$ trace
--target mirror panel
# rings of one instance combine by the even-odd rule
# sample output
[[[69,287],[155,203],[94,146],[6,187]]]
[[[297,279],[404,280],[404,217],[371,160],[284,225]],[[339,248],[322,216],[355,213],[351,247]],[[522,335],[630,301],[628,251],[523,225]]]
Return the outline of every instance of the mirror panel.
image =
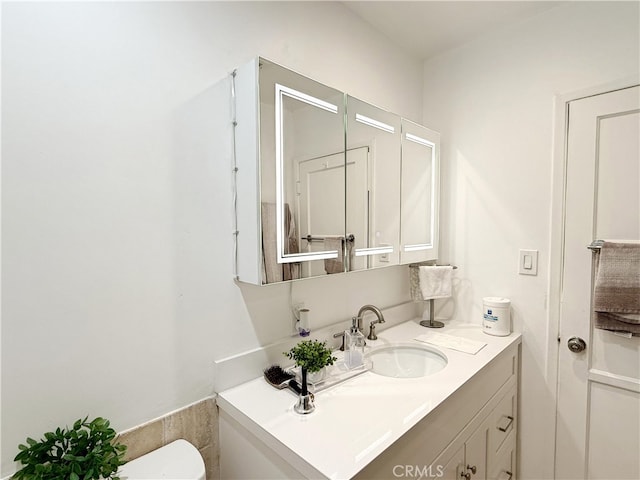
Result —
[[[344,272],[348,266],[344,259],[345,237],[344,94],[265,60],[260,60],[260,136],[262,221],[264,262],[264,283]]]
[[[401,120],[399,116],[347,95],[346,106],[347,121],[346,128],[347,147],[346,162],[346,233],[354,238],[352,271],[399,264],[400,198],[400,146]]]
[[[422,126],[402,118],[401,206],[401,263],[408,263],[437,259],[438,222],[439,156],[439,134]]]

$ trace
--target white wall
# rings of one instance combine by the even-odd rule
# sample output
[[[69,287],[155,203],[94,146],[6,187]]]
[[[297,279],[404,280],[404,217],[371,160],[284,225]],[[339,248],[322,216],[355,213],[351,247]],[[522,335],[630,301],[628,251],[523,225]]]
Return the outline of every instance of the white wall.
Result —
[[[257,54],[417,121],[422,116],[422,63],[389,44],[340,4],[331,2],[237,3],[172,2],[141,3],[2,3],[2,418],[2,454],[0,476],[12,472],[18,443],[82,416],[107,416],[117,430],[125,429],[212,394],[213,361],[267,343],[286,335],[290,329],[289,296],[307,303],[317,327],[348,319],[364,302],[386,307],[409,299],[406,269],[399,268],[265,287],[238,286],[232,281],[231,160],[217,156],[208,163],[197,163],[176,134],[176,117],[198,102],[199,93]]]
[[[553,477],[555,365],[555,325],[549,323],[547,308],[551,227],[553,113],[555,96],[614,81],[639,74],[639,14],[637,2],[570,2],[526,22],[494,34],[426,62],[424,70],[424,123],[442,132],[442,166],[443,187],[441,241],[442,254],[460,267],[458,275],[462,279],[456,313],[462,318],[480,319],[482,297],[497,295],[511,298],[514,310],[515,328],[523,332],[521,439],[521,478],[544,479]],[[539,249],[538,276],[518,276],[518,249]]]

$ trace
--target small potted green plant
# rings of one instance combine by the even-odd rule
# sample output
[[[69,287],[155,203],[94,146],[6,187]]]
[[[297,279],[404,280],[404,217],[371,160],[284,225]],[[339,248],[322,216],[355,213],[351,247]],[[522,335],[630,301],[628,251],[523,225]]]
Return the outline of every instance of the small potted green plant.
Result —
[[[313,401],[313,397],[309,394],[308,389],[307,377],[308,373],[313,373],[318,372],[325,367],[329,365],[333,365],[337,358],[333,356],[331,350],[326,346],[326,342],[320,342],[316,340],[306,340],[300,342],[288,351],[283,354],[294,361],[296,366],[300,367],[301,371],[301,391],[299,397],[298,402],[294,408],[296,412],[304,414],[311,413],[315,408]]]
[[[26,444],[19,444],[19,452],[14,459],[24,466],[10,478],[17,480],[93,480],[104,479],[119,480],[117,473],[120,466],[126,463],[123,458],[127,447],[114,441],[117,433],[111,428],[108,420],[98,417],[89,422],[87,417],[76,421],[71,428],[58,428],[54,431],[45,433],[43,438],[38,441],[31,438],[26,438]]]

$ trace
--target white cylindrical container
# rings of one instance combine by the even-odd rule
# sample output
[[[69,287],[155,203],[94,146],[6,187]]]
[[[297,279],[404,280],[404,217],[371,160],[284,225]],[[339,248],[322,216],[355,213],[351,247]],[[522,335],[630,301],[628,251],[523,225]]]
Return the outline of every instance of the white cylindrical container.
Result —
[[[483,300],[483,332],[487,334],[498,336],[508,336],[511,332],[511,328],[510,307],[511,303],[509,299],[501,297],[485,297]]]
[[[309,336],[310,332],[310,310],[306,308],[299,309],[299,322],[298,329],[300,337],[305,337]]]

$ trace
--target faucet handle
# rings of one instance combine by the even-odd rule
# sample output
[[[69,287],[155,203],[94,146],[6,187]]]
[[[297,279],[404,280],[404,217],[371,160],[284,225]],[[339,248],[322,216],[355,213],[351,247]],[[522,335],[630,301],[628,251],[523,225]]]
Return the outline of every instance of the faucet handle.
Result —
[[[342,337],[342,343],[339,349],[342,351],[345,351],[345,332],[344,331],[337,333],[333,334],[333,338],[337,338]]]
[[[381,314],[380,317],[370,323],[370,329],[369,334],[366,339],[373,340],[377,340],[378,337],[375,333],[375,325],[385,323],[384,317]]]
[[[383,323],[378,320],[377,320],[370,323],[370,329],[369,334],[367,337],[367,339],[372,340],[377,340],[378,338],[376,334],[375,333],[375,324],[379,323]]]

